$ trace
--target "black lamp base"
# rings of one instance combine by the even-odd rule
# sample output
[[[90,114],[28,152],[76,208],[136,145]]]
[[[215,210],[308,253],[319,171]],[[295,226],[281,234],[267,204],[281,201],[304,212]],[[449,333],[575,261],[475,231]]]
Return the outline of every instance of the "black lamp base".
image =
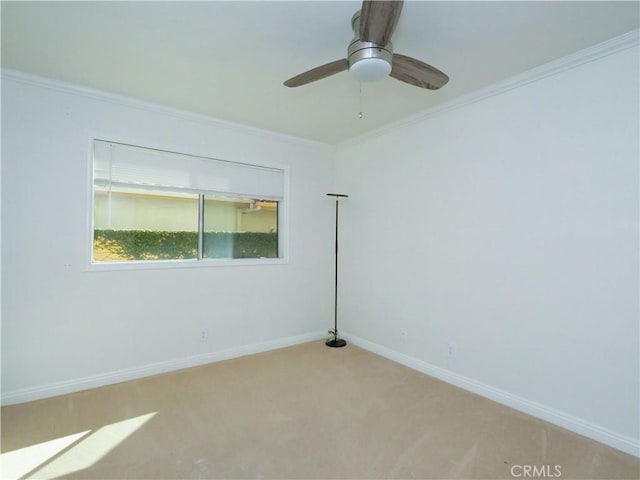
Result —
[[[338,348],[346,346],[346,341],[342,339],[335,338],[330,340],[326,341],[326,345],[329,347]]]

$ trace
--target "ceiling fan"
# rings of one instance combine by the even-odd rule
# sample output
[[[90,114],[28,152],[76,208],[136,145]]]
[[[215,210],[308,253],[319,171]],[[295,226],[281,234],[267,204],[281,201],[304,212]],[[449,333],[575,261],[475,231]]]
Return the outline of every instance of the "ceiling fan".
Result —
[[[434,67],[416,59],[393,52],[393,46],[390,40],[394,31],[402,9],[403,1],[364,0],[360,11],[353,15],[351,22],[355,36],[349,45],[347,58],[339,60],[317,67],[286,80],[283,84],[288,87],[296,87],[310,83],[347,70],[359,81],[373,81],[389,76],[406,83],[422,88],[433,90],[439,89],[447,83],[449,79],[447,75]]]

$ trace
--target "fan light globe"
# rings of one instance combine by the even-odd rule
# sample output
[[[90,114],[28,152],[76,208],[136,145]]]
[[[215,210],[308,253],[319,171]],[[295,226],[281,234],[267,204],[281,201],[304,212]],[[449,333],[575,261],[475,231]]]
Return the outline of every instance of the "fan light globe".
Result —
[[[379,80],[389,75],[392,69],[390,63],[384,59],[380,58],[364,58],[350,65],[349,71],[352,76],[359,81],[366,82]]]

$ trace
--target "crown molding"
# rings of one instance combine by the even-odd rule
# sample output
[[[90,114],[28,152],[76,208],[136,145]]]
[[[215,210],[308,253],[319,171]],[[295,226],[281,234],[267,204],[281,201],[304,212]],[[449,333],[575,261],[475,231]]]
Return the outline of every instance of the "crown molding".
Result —
[[[378,137],[420,122],[424,120],[506,92],[563,72],[582,65],[636,46],[640,45],[640,28],[540,66],[470,93],[453,99],[403,119],[346,140],[333,144],[325,143],[228,121],[193,112],[173,108],[124,96],[8,69],[1,69],[2,80],[9,80],[51,89],[66,93],[148,111],[163,115],[168,115],[186,120],[208,124],[216,127],[272,139],[277,139],[294,145],[331,151],[336,151],[351,145],[356,145],[374,137]]]
[[[594,61],[640,45],[640,28],[553,61],[472,92],[392,123],[341,142],[335,145],[337,150],[362,143],[372,138],[376,138],[421,122],[425,120],[442,114],[527,85]]]
[[[184,120],[206,124],[219,128],[270,139],[282,141],[291,144],[303,147],[333,151],[332,145],[325,143],[237,123],[193,112],[170,107],[104,91],[73,84],[62,81],[4,68],[0,72],[0,76],[3,82],[7,80],[49,89],[63,93],[82,97],[146,111],[162,115],[170,116]]]

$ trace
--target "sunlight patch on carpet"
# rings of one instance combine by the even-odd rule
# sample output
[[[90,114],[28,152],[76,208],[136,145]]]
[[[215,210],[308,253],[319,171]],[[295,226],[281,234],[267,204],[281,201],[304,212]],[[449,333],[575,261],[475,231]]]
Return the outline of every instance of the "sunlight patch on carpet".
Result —
[[[20,479],[26,476],[42,479],[52,479],[88,468],[95,464],[155,416],[157,412],[147,414],[106,425],[93,432],[89,430],[51,440],[0,455],[2,479]]]

